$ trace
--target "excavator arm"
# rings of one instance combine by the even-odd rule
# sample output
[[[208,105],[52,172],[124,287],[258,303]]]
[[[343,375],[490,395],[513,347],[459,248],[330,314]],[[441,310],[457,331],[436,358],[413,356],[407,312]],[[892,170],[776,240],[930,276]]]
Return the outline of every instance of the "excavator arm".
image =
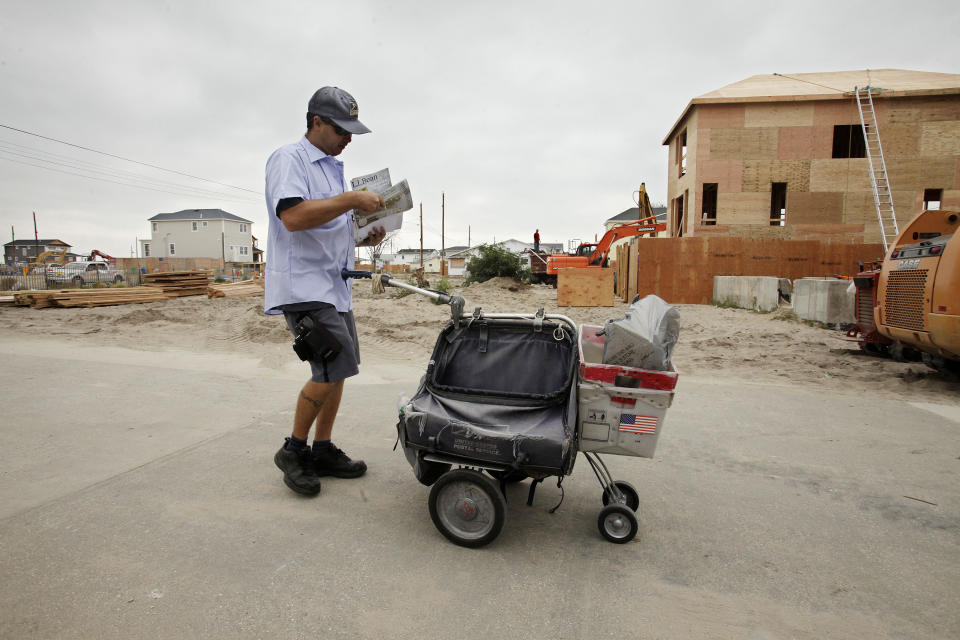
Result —
[[[651,216],[619,226],[607,231],[590,255],[588,264],[592,266],[603,266],[606,262],[608,254],[613,243],[618,240],[623,238],[651,234],[666,230],[666,224],[656,222],[656,216]]]

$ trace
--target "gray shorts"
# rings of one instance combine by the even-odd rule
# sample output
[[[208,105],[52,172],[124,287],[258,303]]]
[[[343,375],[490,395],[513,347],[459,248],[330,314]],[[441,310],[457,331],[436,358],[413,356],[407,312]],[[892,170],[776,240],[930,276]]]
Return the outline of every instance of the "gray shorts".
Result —
[[[336,382],[358,374],[360,361],[359,346],[353,311],[339,313],[333,305],[322,303],[312,303],[313,308],[300,311],[284,310],[284,317],[291,332],[295,334],[296,323],[305,315],[309,315],[318,323],[330,331],[341,345],[340,353],[330,360],[310,360],[312,382]]]

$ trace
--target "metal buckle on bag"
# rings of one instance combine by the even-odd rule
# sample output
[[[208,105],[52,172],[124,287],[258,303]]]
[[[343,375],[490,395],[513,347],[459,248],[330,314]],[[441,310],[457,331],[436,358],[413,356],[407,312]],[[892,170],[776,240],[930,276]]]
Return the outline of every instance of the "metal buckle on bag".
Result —
[[[540,307],[534,317],[533,321],[534,331],[538,333],[542,331],[545,311],[544,307]]]

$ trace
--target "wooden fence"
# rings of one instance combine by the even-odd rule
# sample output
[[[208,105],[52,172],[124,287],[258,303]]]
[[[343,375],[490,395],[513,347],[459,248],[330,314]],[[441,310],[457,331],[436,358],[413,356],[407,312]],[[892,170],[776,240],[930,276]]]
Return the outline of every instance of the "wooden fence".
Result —
[[[617,248],[617,294],[623,301],[629,301],[637,294],[654,294],[671,303],[708,304],[712,303],[713,277],[719,275],[770,276],[791,279],[840,275],[854,275],[858,270],[858,260],[865,263],[882,258],[884,254],[882,245],[857,243],[844,239],[833,239],[792,241],[727,237],[693,237],[689,238],[637,238]]]

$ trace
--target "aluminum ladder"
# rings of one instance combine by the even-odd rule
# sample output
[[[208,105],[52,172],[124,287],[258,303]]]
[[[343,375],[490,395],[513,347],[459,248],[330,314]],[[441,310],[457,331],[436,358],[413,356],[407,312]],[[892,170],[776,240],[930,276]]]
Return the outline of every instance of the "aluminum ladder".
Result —
[[[882,234],[883,246],[886,253],[899,234],[892,195],[881,144],[870,86],[865,87],[855,87],[856,99],[865,141],[866,154],[870,171],[873,193]]]

